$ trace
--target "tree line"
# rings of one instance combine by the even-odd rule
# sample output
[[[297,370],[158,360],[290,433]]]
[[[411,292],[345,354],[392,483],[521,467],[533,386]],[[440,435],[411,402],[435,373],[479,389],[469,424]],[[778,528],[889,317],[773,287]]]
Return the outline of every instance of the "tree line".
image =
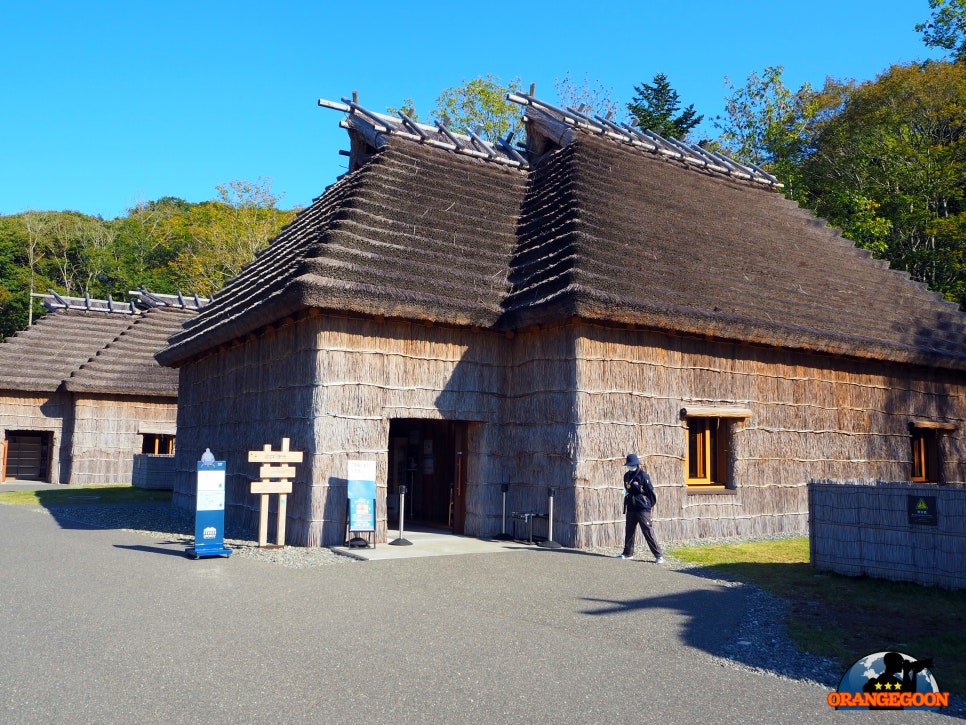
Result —
[[[780,64],[751,74],[740,84],[729,83],[723,111],[711,119],[716,136],[693,139],[705,116],[683,101],[663,72],[634,87],[631,102],[621,103],[600,82],[575,81],[569,74],[555,83],[559,104],[704,146],[759,165],[780,179],[786,195],[842,231],[846,237],[966,309],[966,0],[928,0],[930,18],[916,27],[926,46],[950,51],[949,59],[893,65],[866,82],[828,78],[822,88],[786,86]],[[154,292],[211,295],[240,270],[298,211],[280,210],[269,180],[236,181],[217,187],[217,199],[195,204],[171,196],[138,205],[117,219],[107,220],[74,212],[32,211],[0,217],[0,337],[22,329],[42,310],[30,293],[53,289],[62,294],[126,300],[128,292],[142,285]],[[506,84],[489,74],[442,91],[429,115],[456,130],[521,144],[525,138],[518,108],[506,94],[524,92],[519,78]],[[420,120],[414,103],[409,99],[388,111]]]
[[[43,309],[32,295],[53,290],[63,295],[128,301],[128,292],[143,287],[155,293],[211,295],[232,277],[294,217],[298,210],[280,210],[269,180],[233,181],[217,187],[217,199],[193,204],[172,196],[138,204],[122,217],[108,220],[71,211],[32,211],[0,217],[0,333],[4,338],[27,326]]]

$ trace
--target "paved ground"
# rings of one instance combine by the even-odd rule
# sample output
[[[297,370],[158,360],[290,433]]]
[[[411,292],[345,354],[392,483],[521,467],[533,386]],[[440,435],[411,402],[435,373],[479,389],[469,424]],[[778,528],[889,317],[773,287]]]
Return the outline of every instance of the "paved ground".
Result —
[[[125,531],[79,528],[31,508],[0,505],[0,723],[157,723],[354,722],[605,723],[650,721],[664,723],[943,722],[951,720],[933,713],[837,713],[825,705],[826,688],[721,665],[708,653],[732,633],[746,606],[742,588],[641,562],[626,562],[577,552],[529,547],[453,556],[406,558],[295,570],[237,557],[194,560],[184,557],[184,546]]]

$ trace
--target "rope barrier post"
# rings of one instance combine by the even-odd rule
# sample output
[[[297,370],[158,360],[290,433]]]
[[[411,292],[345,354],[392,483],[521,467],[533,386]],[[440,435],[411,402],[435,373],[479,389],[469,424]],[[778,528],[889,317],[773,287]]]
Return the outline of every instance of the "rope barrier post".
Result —
[[[400,485],[399,490],[399,537],[389,543],[389,545],[404,546],[412,545],[412,542],[404,538],[404,515],[405,503],[406,485]]]
[[[553,504],[555,493],[555,488],[551,487],[548,490],[548,534],[547,539],[539,542],[538,546],[545,548],[562,548],[562,545],[553,540]]]
[[[508,541],[513,539],[513,537],[507,533],[507,496],[509,485],[506,483],[501,484],[502,500],[502,510],[501,533],[493,537],[494,540]]]

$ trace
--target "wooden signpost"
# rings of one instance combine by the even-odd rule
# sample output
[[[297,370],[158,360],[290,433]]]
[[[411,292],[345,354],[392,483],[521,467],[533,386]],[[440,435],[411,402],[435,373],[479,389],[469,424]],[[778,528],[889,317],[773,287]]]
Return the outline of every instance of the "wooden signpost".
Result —
[[[296,468],[289,463],[301,463],[303,459],[303,451],[289,451],[290,438],[282,438],[281,450],[273,451],[270,444],[266,444],[262,450],[249,451],[247,460],[251,463],[262,463],[259,469],[260,481],[252,481],[250,491],[261,495],[260,506],[259,548],[282,548],[285,544],[285,525],[287,505],[287,496],[292,490],[292,480],[296,473]],[[276,544],[270,546],[267,542],[267,536],[269,509],[269,498],[270,494],[279,494],[279,502],[278,506]]]

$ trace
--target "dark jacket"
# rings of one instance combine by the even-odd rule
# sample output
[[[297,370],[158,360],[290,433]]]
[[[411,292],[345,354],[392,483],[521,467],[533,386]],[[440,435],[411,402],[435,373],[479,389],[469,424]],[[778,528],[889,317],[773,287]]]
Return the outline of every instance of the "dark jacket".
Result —
[[[656,495],[651,481],[648,474],[642,469],[628,470],[624,476],[625,497],[624,502],[624,511],[629,509],[649,511],[656,505]]]

